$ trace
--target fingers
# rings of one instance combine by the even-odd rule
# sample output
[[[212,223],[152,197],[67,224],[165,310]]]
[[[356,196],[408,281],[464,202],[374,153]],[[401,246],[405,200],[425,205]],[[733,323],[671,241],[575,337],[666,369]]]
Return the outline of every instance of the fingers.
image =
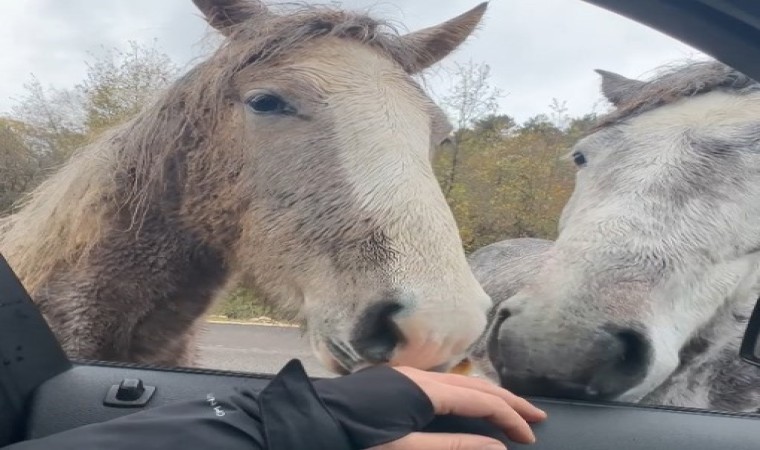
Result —
[[[441,415],[451,414],[456,416],[487,419],[502,429],[509,438],[519,443],[530,444],[535,442],[535,436],[529,425],[515,410],[505,403],[503,399],[497,396],[476,390],[438,383],[438,385],[430,387],[431,399]]]
[[[461,375],[432,373],[408,368],[395,368],[416,382],[430,399],[437,415],[449,414],[466,417],[486,419],[500,427],[510,439],[522,443],[529,444],[535,442],[535,437],[528,422],[543,421],[547,414],[525,400],[487,381]]]
[[[508,405],[516,410],[523,418],[529,422],[539,422],[547,419],[547,414],[524,399],[488,381],[472,377],[454,374],[444,374],[421,371],[416,369],[402,368],[396,368],[400,371],[412,379],[419,384],[421,380],[429,380],[455,386],[476,390],[494,395],[504,400]]]
[[[444,449],[451,450],[506,450],[505,446],[497,440],[481,436],[465,434],[423,433],[412,433],[401,439],[388,444],[373,448],[372,450],[440,450]]]
[[[545,412],[524,399],[488,381],[471,377],[448,374],[444,374],[446,384],[448,384],[465,388],[473,389],[499,397],[509,404],[514,410],[528,422],[539,422],[544,420],[548,417]]]

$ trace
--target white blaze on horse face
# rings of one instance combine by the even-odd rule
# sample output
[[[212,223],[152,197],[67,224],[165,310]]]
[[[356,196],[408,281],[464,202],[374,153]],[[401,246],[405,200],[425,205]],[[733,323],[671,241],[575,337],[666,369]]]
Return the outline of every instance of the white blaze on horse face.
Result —
[[[386,225],[384,229],[399,254],[389,282],[405,294],[400,297],[406,309],[398,315],[397,322],[407,343],[395,352],[390,364],[417,365],[428,368],[449,362],[455,362],[475,340],[485,327],[485,311],[490,305],[490,300],[475,279],[468,266],[453,216],[443,196],[430,164],[431,131],[430,100],[408,82],[405,75],[387,59],[366,50],[355,67],[363,67],[367,82],[381,74],[380,82],[362,83],[343,98],[334,98],[331,103],[343,116],[341,129],[342,161],[362,209],[384,219]],[[373,108],[357,107],[359,105],[377,105]]]
[[[347,196],[352,197],[361,217],[374,217],[395,253],[377,273],[356,273],[348,283],[345,274],[335,273],[327,261],[304,294],[313,347],[328,367],[335,367],[328,349],[321,341],[328,338],[346,353],[354,353],[354,362],[362,364],[350,343],[352,331],[363,326],[361,315],[370,302],[383,301],[382,292],[394,292],[392,300],[401,306],[393,320],[403,338],[392,354],[389,364],[430,368],[458,362],[486,326],[485,313],[492,303],[468,267],[454,218],[443,196],[430,162],[431,139],[441,133],[431,128],[439,110],[398,65],[383,55],[364,45],[341,41],[340,52],[322,49],[326,54],[307,62],[309,73],[320,74],[321,90],[326,93],[324,113],[333,118],[335,134],[333,140],[342,170],[352,190]],[[330,308],[325,305],[325,297],[338,299],[333,308],[343,307],[343,312],[331,311],[331,318],[319,318]]]

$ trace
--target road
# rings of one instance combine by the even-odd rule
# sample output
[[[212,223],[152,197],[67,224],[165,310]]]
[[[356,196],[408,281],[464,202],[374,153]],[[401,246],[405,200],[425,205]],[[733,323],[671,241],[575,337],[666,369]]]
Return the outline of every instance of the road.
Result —
[[[205,368],[264,373],[276,373],[292,358],[300,358],[309,376],[322,377],[334,376],[325,370],[312,354],[307,338],[301,336],[300,329],[268,326],[208,323],[205,330],[200,337],[200,366]]]

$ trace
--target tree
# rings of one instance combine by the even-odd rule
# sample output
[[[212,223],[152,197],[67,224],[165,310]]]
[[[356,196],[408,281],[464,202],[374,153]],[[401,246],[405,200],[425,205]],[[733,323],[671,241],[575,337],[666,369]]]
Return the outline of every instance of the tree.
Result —
[[[473,131],[476,133],[481,133],[490,135],[503,137],[508,135],[517,125],[513,118],[504,114],[489,114],[473,122]]]
[[[556,98],[553,98],[549,108],[551,112],[551,121],[556,128],[563,130],[567,127],[571,119],[567,112],[568,110],[566,101],[560,101]]]
[[[463,145],[468,136],[467,130],[480,119],[495,114],[498,108],[499,99],[502,95],[501,91],[490,84],[490,66],[484,63],[475,64],[472,60],[465,64],[456,64],[452,73],[453,86],[449,94],[443,98],[443,104],[453,118],[455,126],[456,140],[450,149],[450,163],[444,179],[443,190],[447,199],[451,196],[456,180],[459,169],[459,157]]]
[[[35,76],[31,81],[24,86],[27,92],[26,96],[13,108],[13,118],[25,124],[22,134],[25,142],[29,145],[43,167],[51,167],[59,164],[66,160],[71,153],[85,141],[86,131],[82,123],[81,101],[76,91],[50,88],[45,89],[42,84]]]
[[[41,82],[35,77],[25,86],[27,93],[13,109],[13,117],[27,125],[22,136],[39,159],[43,168],[54,167],[66,161],[73,151],[92,139],[104,130],[131,117],[142,109],[156,93],[168,85],[178,74],[178,69],[168,56],[157,50],[156,46],[143,46],[131,41],[127,50],[109,49],[99,56],[93,55],[93,62],[87,64],[87,74],[85,80],[72,88],[64,89],[44,88]]]
[[[127,51],[115,49],[108,50],[88,63],[86,79],[71,88],[46,88],[35,76],[25,85],[26,94],[13,108],[11,117],[0,119],[0,215],[7,212],[22,194],[34,188],[44,176],[65,162],[75,150],[93,139],[106,129],[130,118],[142,109],[158,91],[167,86],[180,72],[168,56],[158,51],[156,46],[143,46],[130,41]]]
[[[590,113],[580,117],[571,119],[568,126],[567,133],[572,140],[576,141],[582,137],[594,127],[598,120],[598,117],[596,113]]]
[[[595,122],[595,114],[578,117],[569,116],[565,103],[555,99],[549,106],[546,114],[539,114],[518,125],[509,115],[488,113],[466,121],[466,125],[457,131],[456,154],[450,148],[436,156],[434,166],[457,222],[466,251],[471,251],[493,242],[509,238],[524,237],[556,238],[558,218],[573,189],[575,174],[574,166],[562,158]],[[457,93],[462,94],[465,83],[460,83]],[[453,93],[446,98],[456,98]],[[455,177],[451,176],[453,166]],[[465,112],[473,109],[462,108]]]
[[[38,163],[30,148],[25,144],[21,134],[24,125],[11,119],[0,118],[0,215],[10,210],[12,206],[20,197],[24,193],[30,189],[38,173]]]
[[[86,79],[75,88],[82,97],[83,124],[89,133],[97,133],[138,113],[159,92],[175,79],[179,71],[177,67],[167,55],[160,52],[154,47],[141,46],[134,42],[130,42],[128,52],[112,49],[89,65]]]

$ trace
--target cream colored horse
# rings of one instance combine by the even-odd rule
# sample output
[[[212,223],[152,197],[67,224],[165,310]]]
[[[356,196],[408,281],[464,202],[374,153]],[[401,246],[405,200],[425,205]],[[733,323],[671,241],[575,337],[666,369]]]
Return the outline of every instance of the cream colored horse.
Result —
[[[23,279],[69,355],[80,358],[175,365],[193,363],[192,338],[202,318],[227,284],[241,281],[257,287],[280,306],[301,311],[314,350],[326,366],[340,373],[384,362],[428,368],[445,368],[456,363],[485,326],[489,300],[469,269],[454,220],[436,181],[429,158],[433,146],[447,137],[450,128],[443,114],[411,77],[446,57],[474,31],[486,8],[484,4],[447,23],[399,36],[382,22],[364,15],[319,6],[275,11],[255,0],[194,0],[211,25],[225,36],[224,44],[208,59],[191,70],[138,116],[81,151],[34,193],[21,211],[1,223],[0,249]]]

